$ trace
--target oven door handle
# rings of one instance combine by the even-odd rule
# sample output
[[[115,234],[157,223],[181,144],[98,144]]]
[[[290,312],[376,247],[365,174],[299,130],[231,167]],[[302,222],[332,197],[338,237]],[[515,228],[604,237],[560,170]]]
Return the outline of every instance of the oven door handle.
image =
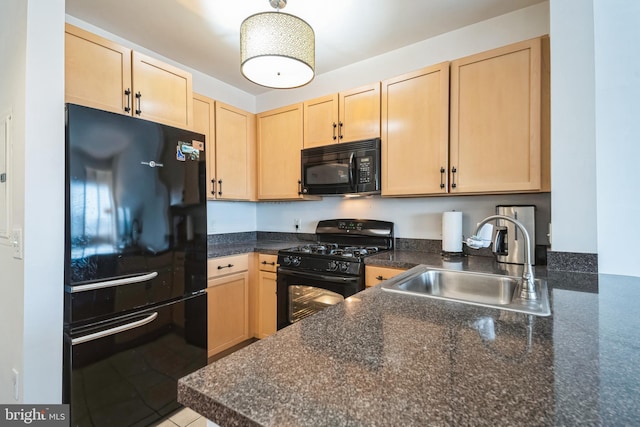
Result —
[[[353,282],[357,282],[361,279],[358,277],[350,277],[334,276],[326,275],[319,273],[306,273],[295,270],[292,270],[284,268],[278,268],[278,274],[282,273],[291,276],[301,278],[305,278],[315,280],[323,280],[328,281],[348,283]]]

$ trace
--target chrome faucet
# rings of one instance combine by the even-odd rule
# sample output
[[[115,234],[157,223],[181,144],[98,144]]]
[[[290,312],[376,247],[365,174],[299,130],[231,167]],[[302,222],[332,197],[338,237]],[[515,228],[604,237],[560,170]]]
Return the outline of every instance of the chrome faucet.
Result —
[[[525,258],[524,263],[524,268],[520,292],[520,299],[527,301],[535,301],[538,299],[535,287],[535,280],[531,261],[530,244],[530,237],[526,228],[521,222],[511,217],[503,215],[493,215],[484,219],[478,223],[474,235],[466,240],[467,245],[473,249],[480,249],[482,241],[476,237],[482,226],[491,221],[499,219],[509,221],[519,228],[524,236],[525,240],[524,254]]]

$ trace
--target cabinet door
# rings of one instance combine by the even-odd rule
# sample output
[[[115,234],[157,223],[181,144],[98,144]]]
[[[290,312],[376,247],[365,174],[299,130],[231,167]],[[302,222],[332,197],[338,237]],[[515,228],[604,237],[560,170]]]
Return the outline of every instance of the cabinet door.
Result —
[[[258,168],[258,199],[265,200],[275,200],[298,199],[302,198],[300,194],[300,173],[301,169],[300,151],[303,145],[303,107],[301,103],[257,114]]]
[[[193,95],[193,127],[194,131],[204,134],[206,139],[205,151],[206,155],[207,194],[207,199],[211,200],[215,199],[215,182],[216,177],[215,162],[216,158],[215,153],[215,101],[209,98],[195,93]]]
[[[382,82],[382,196],[402,196],[447,193],[449,105],[449,63],[446,62]]]
[[[207,291],[208,301],[208,356],[210,357],[237,344],[249,338],[248,295],[248,272],[243,272],[215,279],[209,279]]]
[[[259,271],[258,306],[258,330],[257,337],[261,339],[266,337],[276,332],[277,326],[277,298],[276,294],[277,284],[277,273],[265,271]]]
[[[133,99],[131,94],[126,96],[125,91],[131,92],[131,50],[69,24],[65,26],[65,98],[66,102],[82,105],[121,114],[130,115]]]
[[[338,142],[338,94],[329,95],[304,102],[304,148],[307,148],[332,144]]]
[[[451,73],[450,184],[452,193],[503,192],[541,190],[541,39],[533,39],[457,60],[451,63]]]
[[[190,73],[137,52],[133,52],[132,59],[132,81],[134,89],[134,116],[180,128],[193,128],[193,107],[192,78]]]
[[[348,142],[380,137],[380,107],[381,103],[380,94],[380,82],[339,93],[339,115],[338,138],[339,142]]]
[[[252,200],[254,191],[254,150],[255,138],[254,134],[255,122],[254,115],[250,113],[220,102],[216,102],[216,124],[215,128],[216,142],[216,160],[217,198],[232,200]]]
[[[407,270],[387,267],[371,266],[367,265],[365,269],[365,283],[366,287],[374,286],[399,274]]]

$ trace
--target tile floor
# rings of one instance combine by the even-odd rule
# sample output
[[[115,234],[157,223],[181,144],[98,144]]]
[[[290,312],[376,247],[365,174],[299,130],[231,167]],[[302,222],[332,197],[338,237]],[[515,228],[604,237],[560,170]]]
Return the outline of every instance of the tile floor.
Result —
[[[152,427],[207,427],[207,420],[194,411],[188,408],[183,408],[168,417]]]
[[[207,420],[196,412],[186,407],[175,412],[167,418],[152,426],[153,427],[207,427]],[[256,341],[256,339],[250,339],[239,344],[208,359],[208,364],[212,363]]]

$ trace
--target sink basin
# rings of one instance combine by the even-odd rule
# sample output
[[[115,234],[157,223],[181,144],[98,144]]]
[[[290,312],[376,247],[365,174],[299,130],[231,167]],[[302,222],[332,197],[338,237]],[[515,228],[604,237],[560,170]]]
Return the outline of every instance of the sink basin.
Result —
[[[382,283],[381,288],[385,291],[430,298],[446,300],[513,311],[541,316],[549,316],[550,312],[547,287],[545,280],[535,279],[538,301],[523,300],[519,297],[521,278],[509,276],[437,269],[421,265],[411,269],[404,273]]]

